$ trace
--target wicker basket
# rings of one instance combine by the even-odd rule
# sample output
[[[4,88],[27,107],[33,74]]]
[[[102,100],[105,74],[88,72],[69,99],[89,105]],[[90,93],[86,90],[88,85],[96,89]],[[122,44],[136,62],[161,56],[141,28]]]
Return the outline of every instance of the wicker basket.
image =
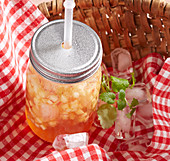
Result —
[[[103,61],[107,66],[111,66],[110,54],[112,50],[118,47],[124,48],[128,50],[131,54],[133,60],[137,60],[145,56],[150,53],[155,52],[162,54],[165,58],[170,56],[170,5],[162,0],[75,0],[76,6],[74,10],[74,19],[85,23],[95,30],[101,39],[103,46],[104,53],[103,54]],[[57,19],[64,19],[64,13],[63,0],[54,0],[46,3],[41,3],[38,7],[45,16],[51,21]]]

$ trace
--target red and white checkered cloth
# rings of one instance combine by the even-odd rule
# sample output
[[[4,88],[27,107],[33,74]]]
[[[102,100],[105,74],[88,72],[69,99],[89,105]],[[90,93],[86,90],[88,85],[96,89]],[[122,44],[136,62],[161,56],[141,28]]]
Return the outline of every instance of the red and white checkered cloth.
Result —
[[[89,145],[67,150],[60,152],[55,151],[50,143],[48,143],[38,138],[31,130],[27,124],[24,111],[25,99],[25,89],[26,71],[28,64],[28,58],[31,39],[35,30],[43,24],[47,22],[46,18],[41,13],[36,7],[27,0],[1,0],[0,3],[0,160],[4,161],[5,160],[24,160],[22,161],[39,160],[45,161],[64,160],[121,160],[158,160],[162,161],[166,160],[170,160],[170,59],[168,59],[164,62],[160,55],[155,53],[148,55],[147,57],[135,62],[134,67],[135,65],[138,80],[144,81],[153,93],[153,120],[154,126],[150,126],[143,128],[139,126],[137,128],[136,135],[145,134],[151,136],[151,143],[147,148],[146,152],[136,151],[122,151],[114,152],[120,142],[121,141],[115,139],[113,133],[113,128],[105,130],[93,126],[89,132],[90,136]]]

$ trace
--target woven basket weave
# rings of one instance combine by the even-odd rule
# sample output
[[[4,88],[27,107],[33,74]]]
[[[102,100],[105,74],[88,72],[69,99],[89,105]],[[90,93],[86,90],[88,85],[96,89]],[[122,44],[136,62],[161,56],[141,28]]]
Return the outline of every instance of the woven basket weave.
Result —
[[[103,56],[103,61],[107,66],[111,66],[111,60],[110,55],[111,51],[118,47],[126,49],[130,52],[133,60],[137,60],[145,56],[150,53],[155,52],[162,54],[165,58],[170,56],[170,5],[162,0],[75,0],[76,6],[74,9],[74,19],[85,23],[94,29],[101,39],[104,51]],[[57,19],[64,19],[64,13],[63,0],[52,0],[54,1],[41,3],[38,7],[43,14],[51,21]]]

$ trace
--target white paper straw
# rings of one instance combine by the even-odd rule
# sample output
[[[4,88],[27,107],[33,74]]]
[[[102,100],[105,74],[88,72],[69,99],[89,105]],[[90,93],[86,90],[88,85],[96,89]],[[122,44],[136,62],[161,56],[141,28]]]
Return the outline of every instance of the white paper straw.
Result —
[[[65,12],[65,16],[64,31],[64,48],[67,49],[71,48],[72,46],[72,35],[73,19],[73,9],[75,6],[74,0],[67,0],[64,2]]]

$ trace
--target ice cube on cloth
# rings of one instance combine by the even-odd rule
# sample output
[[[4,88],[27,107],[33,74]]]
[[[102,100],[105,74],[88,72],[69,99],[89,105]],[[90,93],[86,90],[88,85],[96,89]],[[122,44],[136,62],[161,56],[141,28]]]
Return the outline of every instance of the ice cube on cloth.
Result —
[[[152,107],[152,103],[147,103],[145,104],[139,105],[136,110],[137,115],[143,117],[141,118],[149,119],[153,117]]]
[[[121,72],[125,71],[126,70],[131,66],[132,66],[132,60],[129,52],[126,50],[122,48],[118,48],[114,49],[111,53],[111,57],[113,70],[115,69]]]
[[[144,83],[136,83],[134,87],[132,88],[127,88],[126,91],[126,98],[130,104],[132,102],[133,98],[137,99],[139,102],[140,103],[152,102],[151,101],[151,97],[149,91],[145,85]]]
[[[135,138],[134,138],[126,140],[127,141],[120,143],[122,144],[119,144],[116,150],[117,151],[146,151],[147,147],[150,142],[150,141],[149,139],[145,137],[140,136]]]
[[[60,151],[60,150],[72,148],[78,147],[86,145],[88,145],[89,136],[88,133],[84,132],[83,133],[67,134],[65,134],[57,136],[56,137],[53,143],[53,146],[55,149]]]
[[[127,79],[131,79],[131,74],[129,74],[133,72],[132,63],[131,55],[130,55],[129,51],[122,48],[118,48],[114,49],[111,53],[111,59],[113,70],[112,75],[117,77]]]
[[[128,108],[127,106],[125,109],[121,110],[117,110],[117,119],[115,123],[115,130],[117,134],[119,131],[128,132],[130,131],[131,123],[131,119],[127,118],[126,114],[128,113],[126,108]]]
[[[136,113],[136,122],[138,129],[136,129],[136,135],[139,136],[142,134],[141,132],[146,130],[147,128],[148,131],[145,137],[150,138],[150,140],[153,136],[153,112],[152,112],[153,110],[152,103],[144,103],[146,104],[141,104],[137,106]]]

